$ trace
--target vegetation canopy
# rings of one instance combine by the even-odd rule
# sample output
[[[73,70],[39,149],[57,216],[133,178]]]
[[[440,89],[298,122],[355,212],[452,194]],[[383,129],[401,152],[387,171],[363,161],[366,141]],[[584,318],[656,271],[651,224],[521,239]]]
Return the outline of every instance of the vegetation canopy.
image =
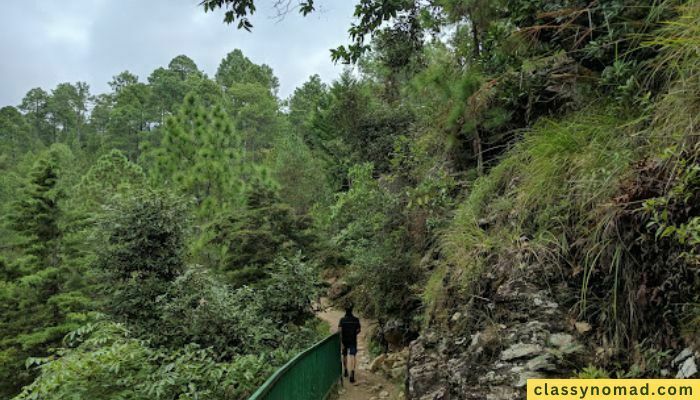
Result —
[[[355,312],[373,323],[367,334],[372,357],[388,351],[374,366],[403,383],[406,398],[524,398],[523,382],[532,377],[697,377],[700,322],[700,1],[567,0],[357,0],[348,44],[331,50],[331,59],[353,65],[331,82],[324,82],[315,71],[288,98],[280,98],[280,83],[271,66],[256,63],[236,48],[227,54],[211,77],[183,54],[143,78],[125,70],[113,76],[106,93],[92,94],[86,82],[60,83],[54,88],[32,88],[20,102],[0,109],[0,398],[21,400],[102,399],[246,399],[277,368],[330,332],[317,316],[320,304],[354,305]],[[199,12],[223,12],[225,22],[250,31],[258,3],[253,0],[202,0]],[[321,1],[273,1],[280,18],[290,11],[311,14]]]

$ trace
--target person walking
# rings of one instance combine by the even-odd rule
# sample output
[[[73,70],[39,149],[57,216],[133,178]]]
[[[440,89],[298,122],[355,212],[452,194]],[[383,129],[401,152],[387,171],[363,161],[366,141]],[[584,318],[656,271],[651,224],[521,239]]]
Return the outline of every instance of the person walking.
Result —
[[[345,314],[340,320],[338,325],[341,335],[341,347],[344,372],[344,376],[349,377],[350,383],[355,383],[355,374],[357,350],[357,339],[358,335],[361,331],[361,326],[360,321],[357,317],[353,315],[353,309],[352,305],[345,306]],[[348,374],[348,367],[350,371]]]

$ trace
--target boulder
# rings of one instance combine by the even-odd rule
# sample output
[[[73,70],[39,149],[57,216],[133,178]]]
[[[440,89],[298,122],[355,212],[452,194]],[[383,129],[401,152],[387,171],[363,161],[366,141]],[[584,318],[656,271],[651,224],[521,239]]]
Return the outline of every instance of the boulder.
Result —
[[[541,374],[541,373],[533,371],[523,371],[518,374],[517,380],[514,385],[517,388],[522,388],[526,386],[527,384],[527,380],[530,379],[542,378],[545,376]]]
[[[556,366],[552,362],[552,356],[549,354],[542,354],[530,360],[526,363],[526,368],[531,371],[551,371],[556,370]]]
[[[375,372],[379,371],[382,367],[386,359],[386,354],[381,354],[375,358],[370,365],[370,368],[369,368],[371,372]]]
[[[550,336],[548,342],[552,345],[560,349],[568,346],[574,342],[574,337],[571,335],[563,333],[555,333]]]
[[[517,343],[512,345],[507,349],[502,352],[500,356],[501,360],[508,361],[523,358],[540,354],[542,351],[542,347],[538,344]]]
[[[680,379],[691,378],[695,376],[698,372],[697,365],[695,361],[695,357],[691,356],[686,359],[682,364],[681,364],[675,379]]]
[[[520,397],[519,391],[508,386],[498,386],[491,388],[490,392],[486,396],[486,400],[512,400],[519,399]]]
[[[388,345],[390,350],[398,350],[403,348],[404,342],[404,334],[407,330],[407,328],[399,319],[393,319],[386,322],[382,328],[382,333],[384,339]]]
[[[419,400],[445,400],[449,399],[448,391],[446,387],[442,387],[428,394],[426,394],[420,397]]]
[[[397,380],[403,377],[405,372],[405,368],[403,367],[395,367],[390,371],[390,375],[393,379]]]
[[[584,334],[592,330],[592,328],[590,324],[586,322],[577,322],[574,324],[576,329],[580,334]]]
[[[693,352],[691,348],[686,348],[680,352],[672,361],[672,366],[675,366],[681,363],[693,355]]]
[[[407,398],[414,400],[418,399],[435,400],[445,399],[448,392],[448,383],[442,375],[444,362],[432,347],[437,339],[435,337],[429,338],[427,342],[424,336],[410,343],[407,370]]]

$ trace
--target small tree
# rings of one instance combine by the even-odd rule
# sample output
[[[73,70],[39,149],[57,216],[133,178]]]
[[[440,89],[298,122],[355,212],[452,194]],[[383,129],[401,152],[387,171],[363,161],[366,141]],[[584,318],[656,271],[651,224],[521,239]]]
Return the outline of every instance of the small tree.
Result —
[[[103,221],[103,229],[105,234],[104,247],[97,261],[97,267],[106,273],[108,298],[107,307],[108,312],[120,319],[151,330],[157,326],[159,317],[156,312],[156,298],[166,292],[169,283],[175,280],[184,270],[184,212],[181,204],[164,194],[155,192],[145,192],[123,200],[111,210],[110,215]]]
[[[0,262],[0,351],[0,397],[10,396],[33,379],[34,371],[26,370],[23,366],[27,357],[40,357],[49,355],[65,335],[79,326],[80,312],[89,309],[89,299],[83,294],[84,282],[82,275],[64,263],[62,245],[64,233],[61,221],[64,215],[61,206],[64,196],[62,188],[64,157],[69,157],[70,153],[65,146],[54,145],[50,150],[39,155],[13,207],[8,219],[13,236],[18,242],[14,244],[16,259]]]
[[[269,278],[273,262],[278,256],[291,255],[310,246],[313,240],[308,231],[310,227],[308,221],[297,216],[292,207],[280,201],[276,191],[263,183],[254,183],[247,193],[247,207],[240,212],[231,214],[215,225],[216,235],[212,242],[223,246],[225,254],[220,267],[221,271],[234,286],[239,286],[259,283]]]

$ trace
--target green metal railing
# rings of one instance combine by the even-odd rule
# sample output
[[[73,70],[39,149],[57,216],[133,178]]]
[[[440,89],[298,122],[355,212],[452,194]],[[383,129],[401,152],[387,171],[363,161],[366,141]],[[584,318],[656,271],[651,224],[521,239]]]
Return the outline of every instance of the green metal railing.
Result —
[[[326,398],[331,390],[341,377],[342,370],[340,354],[340,334],[335,333],[299,354],[278,370],[251,396],[248,400],[322,400]]]

